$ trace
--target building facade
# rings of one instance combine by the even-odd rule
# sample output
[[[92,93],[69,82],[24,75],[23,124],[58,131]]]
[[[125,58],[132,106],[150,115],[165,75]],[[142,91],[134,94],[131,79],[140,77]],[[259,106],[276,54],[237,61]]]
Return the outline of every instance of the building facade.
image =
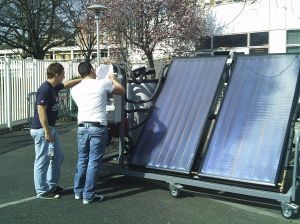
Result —
[[[233,52],[249,54],[264,53],[300,53],[300,0],[202,0],[203,6],[211,10],[214,21],[214,26],[208,31],[208,35],[202,39],[196,49],[201,52],[210,52],[214,54],[225,54]]]
[[[60,61],[64,60],[68,61],[72,60],[73,61],[77,61],[85,59],[81,49],[77,46],[64,46],[60,47],[54,47],[49,50],[46,54],[44,59],[47,60],[60,60]],[[110,46],[105,46],[100,49],[102,61],[110,60],[108,59],[115,56],[115,48],[111,48]],[[0,50],[0,58],[20,58],[20,51],[17,49],[9,49],[5,50]],[[92,58],[96,58],[97,54],[96,46],[92,53]]]
[[[202,37],[196,47],[196,53],[219,54],[229,54],[233,52],[245,54],[274,53],[300,53],[300,0],[199,0],[201,6],[210,11],[211,16],[210,20],[214,23],[208,28],[206,37]],[[45,59],[60,60],[80,60],[84,59],[81,50],[78,46],[70,46],[66,47],[57,47],[50,49],[46,55]],[[108,62],[116,55],[117,47],[101,41],[101,60],[103,63]],[[135,63],[145,62],[147,60],[137,48],[129,52],[130,57],[129,60]],[[0,50],[0,57],[18,57],[18,50]],[[165,56],[165,52],[171,52],[171,50],[166,51],[162,48],[158,47],[154,53],[154,58],[161,58]],[[97,52],[95,47],[91,57],[96,57]]]

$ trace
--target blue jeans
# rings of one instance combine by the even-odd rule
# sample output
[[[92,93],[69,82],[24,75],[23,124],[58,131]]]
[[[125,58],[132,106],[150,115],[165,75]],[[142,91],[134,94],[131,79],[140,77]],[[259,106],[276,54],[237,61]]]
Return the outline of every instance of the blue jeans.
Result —
[[[87,128],[83,127],[78,127],[77,137],[78,145],[78,158],[75,175],[74,182],[74,191],[75,195],[81,196],[85,199],[91,199],[94,197],[96,190],[97,178],[101,168],[102,159],[103,155],[107,142],[107,127],[91,127]]]
[[[35,146],[35,151],[34,172],[34,182],[35,188],[37,195],[37,197],[41,196],[50,191],[53,187],[57,186],[60,176],[60,168],[63,162],[64,158],[64,154],[61,147],[61,143],[57,132],[55,128],[51,127],[51,132],[55,139],[54,146],[54,153],[53,162],[50,163],[50,158],[48,154],[48,146],[49,142],[45,140],[44,130],[42,128],[38,129],[30,129],[30,133],[34,140]]]

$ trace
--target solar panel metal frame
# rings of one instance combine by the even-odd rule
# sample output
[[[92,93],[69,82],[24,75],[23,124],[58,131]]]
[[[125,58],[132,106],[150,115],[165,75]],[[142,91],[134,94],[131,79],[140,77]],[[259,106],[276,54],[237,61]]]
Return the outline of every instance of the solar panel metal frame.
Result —
[[[205,174],[201,172],[207,155],[207,152],[211,143],[214,131],[217,125],[218,121],[218,118],[217,120],[215,125],[214,125],[212,133],[209,139],[209,141],[205,150],[204,149],[205,153],[200,163],[200,165],[198,169],[198,175],[199,177],[203,177],[211,179],[218,179],[222,181],[222,180],[226,182],[228,181],[232,181],[238,183],[238,182],[246,184],[265,186],[269,186],[274,187],[277,185],[280,175],[279,176],[281,169],[279,168],[283,167],[283,160],[284,160],[287,149],[287,145],[291,130],[291,125],[293,121],[293,116],[296,112],[298,100],[300,96],[300,67],[299,65],[297,80],[297,84],[296,82],[294,94],[288,121],[285,135],[281,150],[280,161],[279,161],[275,179],[273,183],[268,183],[255,181],[243,180],[236,178],[229,178],[227,177],[210,174]],[[298,59],[299,64],[300,66],[300,55],[298,54],[291,53],[287,54],[283,54],[279,53],[280,54],[260,54],[259,56],[293,55]],[[258,55],[238,55],[237,58],[248,57],[254,57]],[[224,95],[224,100],[228,94],[228,91],[227,91],[230,86],[230,81],[229,79],[229,83],[227,87],[226,91]],[[222,101],[221,107],[219,111],[221,113],[222,111],[222,107],[223,103]],[[233,66],[233,68],[236,63],[235,61]],[[231,75],[230,79],[233,77]],[[233,71],[232,74],[233,76]]]
[[[220,94],[224,84],[224,82],[227,77],[227,73],[225,72],[227,56],[217,56],[213,57],[209,56],[201,56],[199,57],[192,57],[188,58],[180,57],[174,58],[169,67],[167,72],[167,76],[168,74],[172,65],[175,62],[173,61],[178,59],[187,60],[191,59],[212,58],[210,59],[218,58],[222,58],[224,59],[224,63],[217,86],[213,99],[209,108],[205,123],[201,132],[202,134],[205,133],[207,126],[209,116],[215,108]],[[150,169],[154,170],[172,172],[182,174],[189,174],[193,165],[198,152],[199,143],[200,143],[203,136],[202,136],[200,137],[199,138],[198,145],[196,149],[188,170],[183,171],[183,170],[165,168],[146,165],[134,164],[133,164],[130,159],[129,164],[129,166],[133,167],[137,167]],[[143,133],[145,129],[148,122],[147,121],[141,132],[142,133]],[[136,145],[139,143],[140,139],[139,137],[139,139]]]

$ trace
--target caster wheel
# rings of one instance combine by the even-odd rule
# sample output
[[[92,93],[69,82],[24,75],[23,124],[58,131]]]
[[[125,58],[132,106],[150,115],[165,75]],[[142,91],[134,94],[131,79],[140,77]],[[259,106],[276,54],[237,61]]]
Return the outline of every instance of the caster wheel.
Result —
[[[295,217],[295,213],[293,209],[286,209],[284,210],[282,209],[281,213],[284,218],[289,219],[293,219]]]
[[[175,189],[170,191],[172,196],[176,198],[179,198],[180,196],[180,190],[179,189]]]
[[[281,203],[281,209],[282,207],[281,213],[283,217],[287,219],[291,219],[295,218],[297,211],[297,210],[292,208],[288,203]]]
[[[181,185],[179,186],[173,184],[169,184],[169,187],[171,195],[176,198],[179,198],[181,194],[181,189],[180,191]]]

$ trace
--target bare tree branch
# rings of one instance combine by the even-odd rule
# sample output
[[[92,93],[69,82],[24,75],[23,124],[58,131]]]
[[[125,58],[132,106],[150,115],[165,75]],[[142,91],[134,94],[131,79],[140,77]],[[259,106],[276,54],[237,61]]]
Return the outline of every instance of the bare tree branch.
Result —
[[[140,49],[144,52],[148,59],[150,66],[153,67],[153,51],[158,45],[167,49],[171,47],[176,50],[178,45],[182,48],[186,47],[186,49],[190,48],[191,44],[200,38],[205,28],[205,14],[202,7],[199,6],[197,0],[163,0],[133,0],[129,1],[123,0],[98,0],[97,2],[105,5],[109,8],[109,12],[102,23],[104,23],[109,31],[119,37],[123,37],[132,45]]]
[[[43,59],[48,49],[55,46],[58,46],[64,43],[75,34],[76,30],[70,21],[70,14],[73,15],[74,11],[65,10],[67,5],[75,5],[78,0],[38,0],[40,1],[32,0],[3,0],[0,4],[0,12],[2,19],[0,19],[0,41],[13,48],[21,48],[26,54],[38,59]]]

